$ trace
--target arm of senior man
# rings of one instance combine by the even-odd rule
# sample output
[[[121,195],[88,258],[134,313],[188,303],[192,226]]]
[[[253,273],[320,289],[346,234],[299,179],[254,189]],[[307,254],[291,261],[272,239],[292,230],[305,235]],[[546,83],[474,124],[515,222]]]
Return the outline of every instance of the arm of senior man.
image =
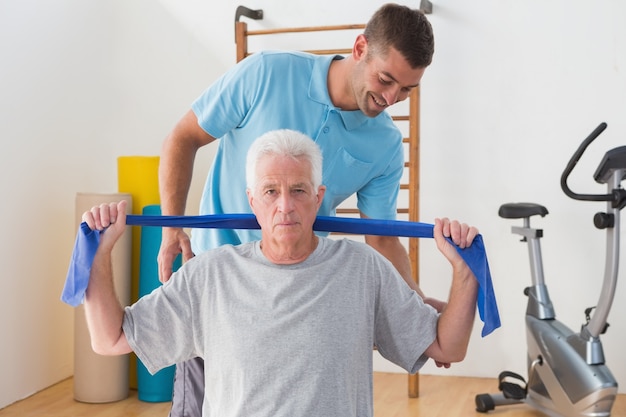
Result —
[[[126,226],[126,200],[118,203],[103,204],[99,206],[94,206],[91,210],[84,213],[82,218],[92,230],[107,230],[101,234],[99,245],[92,264],[89,282],[86,292],[84,306],[86,319],[91,338],[92,349],[97,353],[103,355],[120,355],[132,352],[122,329],[124,313],[123,309],[119,302],[114,288],[111,256],[114,245],[123,233]]]
[[[462,361],[465,357],[470,338],[474,320],[478,290],[478,283],[469,267],[459,254],[457,250],[446,238],[450,238],[458,247],[463,248],[469,247],[474,239],[478,234],[478,229],[464,224],[444,218],[435,220],[434,237],[438,248],[452,266],[453,272],[451,287],[447,304],[441,313],[437,326],[437,335],[435,341],[426,349],[425,354],[434,360],[439,365]]]

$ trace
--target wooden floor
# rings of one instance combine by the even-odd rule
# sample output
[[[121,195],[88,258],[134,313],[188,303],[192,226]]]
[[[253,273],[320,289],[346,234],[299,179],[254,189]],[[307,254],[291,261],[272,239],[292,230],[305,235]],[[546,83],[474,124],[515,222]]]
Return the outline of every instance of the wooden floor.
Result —
[[[446,417],[490,416],[497,417],[539,417],[544,415],[523,405],[505,406],[486,414],[476,412],[474,402],[475,394],[493,392],[497,387],[496,379],[420,375],[420,398],[410,399],[406,395],[408,387],[407,376],[403,374],[375,373],[374,380],[375,417],[407,417],[411,416]],[[74,401],[72,379],[68,379],[28,398],[0,410],[0,417],[136,417],[168,417],[170,403],[146,403],[138,400],[136,391],[132,391],[128,399],[110,404],[87,404]],[[626,416],[626,395],[619,395],[612,412],[612,416]]]

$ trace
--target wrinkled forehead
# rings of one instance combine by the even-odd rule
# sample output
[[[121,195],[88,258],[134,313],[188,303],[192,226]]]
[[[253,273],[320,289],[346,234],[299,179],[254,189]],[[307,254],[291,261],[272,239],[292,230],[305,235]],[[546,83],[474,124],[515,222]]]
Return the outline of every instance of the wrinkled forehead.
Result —
[[[313,186],[311,164],[307,159],[295,157],[287,155],[266,155],[258,159],[256,170],[256,182],[259,187],[278,186]]]

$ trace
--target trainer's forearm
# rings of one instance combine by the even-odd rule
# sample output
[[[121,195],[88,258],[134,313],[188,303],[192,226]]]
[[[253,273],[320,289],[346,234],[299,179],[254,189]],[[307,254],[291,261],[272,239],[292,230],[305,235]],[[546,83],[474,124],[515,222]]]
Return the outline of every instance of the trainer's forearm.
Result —
[[[367,235],[365,238],[366,243],[388,259],[393,264],[396,269],[411,288],[418,292],[418,294],[424,299],[424,295],[418,285],[413,279],[411,275],[411,266],[407,251],[400,241],[398,237],[382,236],[377,236]]]
[[[166,215],[183,215],[185,211],[185,206],[191,183],[193,172],[193,166],[198,149],[214,141],[213,137],[208,134],[199,126],[197,117],[193,111],[189,110],[179,121],[164,141],[162,145],[159,168],[159,184],[162,213]]]
[[[192,176],[193,166],[195,158],[196,150],[188,144],[176,142],[171,135],[164,142],[162,148],[159,165],[159,187],[161,208],[164,215],[184,215],[187,197],[189,192]]]
[[[92,349],[97,353],[103,355],[121,355],[131,351],[122,329],[124,312],[115,292],[113,280],[111,257],[111,251],[100,247],[95,256],[86,293],[84,306],[86,319],[91,338]]]

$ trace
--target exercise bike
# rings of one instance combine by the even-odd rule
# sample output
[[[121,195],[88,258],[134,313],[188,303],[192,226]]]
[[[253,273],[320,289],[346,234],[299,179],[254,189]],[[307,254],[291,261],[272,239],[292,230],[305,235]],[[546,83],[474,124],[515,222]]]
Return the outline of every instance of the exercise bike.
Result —
[[[526,316],[527,363],[528,381],[514,372],[504,371],[499,376],[499,394],[480,394],[475,397],[476,411],[486,413],[498,406],[523,403],[549,416],[585,417],[600,417],[609,416],[617,394],[617,383],[606,364],[600,335],[605,333],[608,327],[607,318],[614,298],[618,274],[620,233],[620,211],[626,204],[626,191],[621,188],[621,183],[626,177],[626,146],[615,148],[605,154],[594,175],[595,182],[607,185],[607,194],[575,194],[566,183],[569,175],[588,146],[607,126],[603,122],[583,141],[570,160],[561,177],[561,187],[567,196],[577,200],[607,202],[606,212],[597,213],[594,217],[595,226],[606,231],[606,254],[604,278],[597,306],[585,309],[586,321],[578,332],[574,332],[555,318],[555,311],[544,279],[540,241],[544,231],[530,227],[530,218],[537,215],[544,217],[549,211],[542,205],[531,203],[512,203],[501,205],[498,216],[508,219],[523,219],[523,227],[512,226],[512,233],[521,235],[528,248],[530,261],[532,285],[525,289],[524,293],[528,298]]]

